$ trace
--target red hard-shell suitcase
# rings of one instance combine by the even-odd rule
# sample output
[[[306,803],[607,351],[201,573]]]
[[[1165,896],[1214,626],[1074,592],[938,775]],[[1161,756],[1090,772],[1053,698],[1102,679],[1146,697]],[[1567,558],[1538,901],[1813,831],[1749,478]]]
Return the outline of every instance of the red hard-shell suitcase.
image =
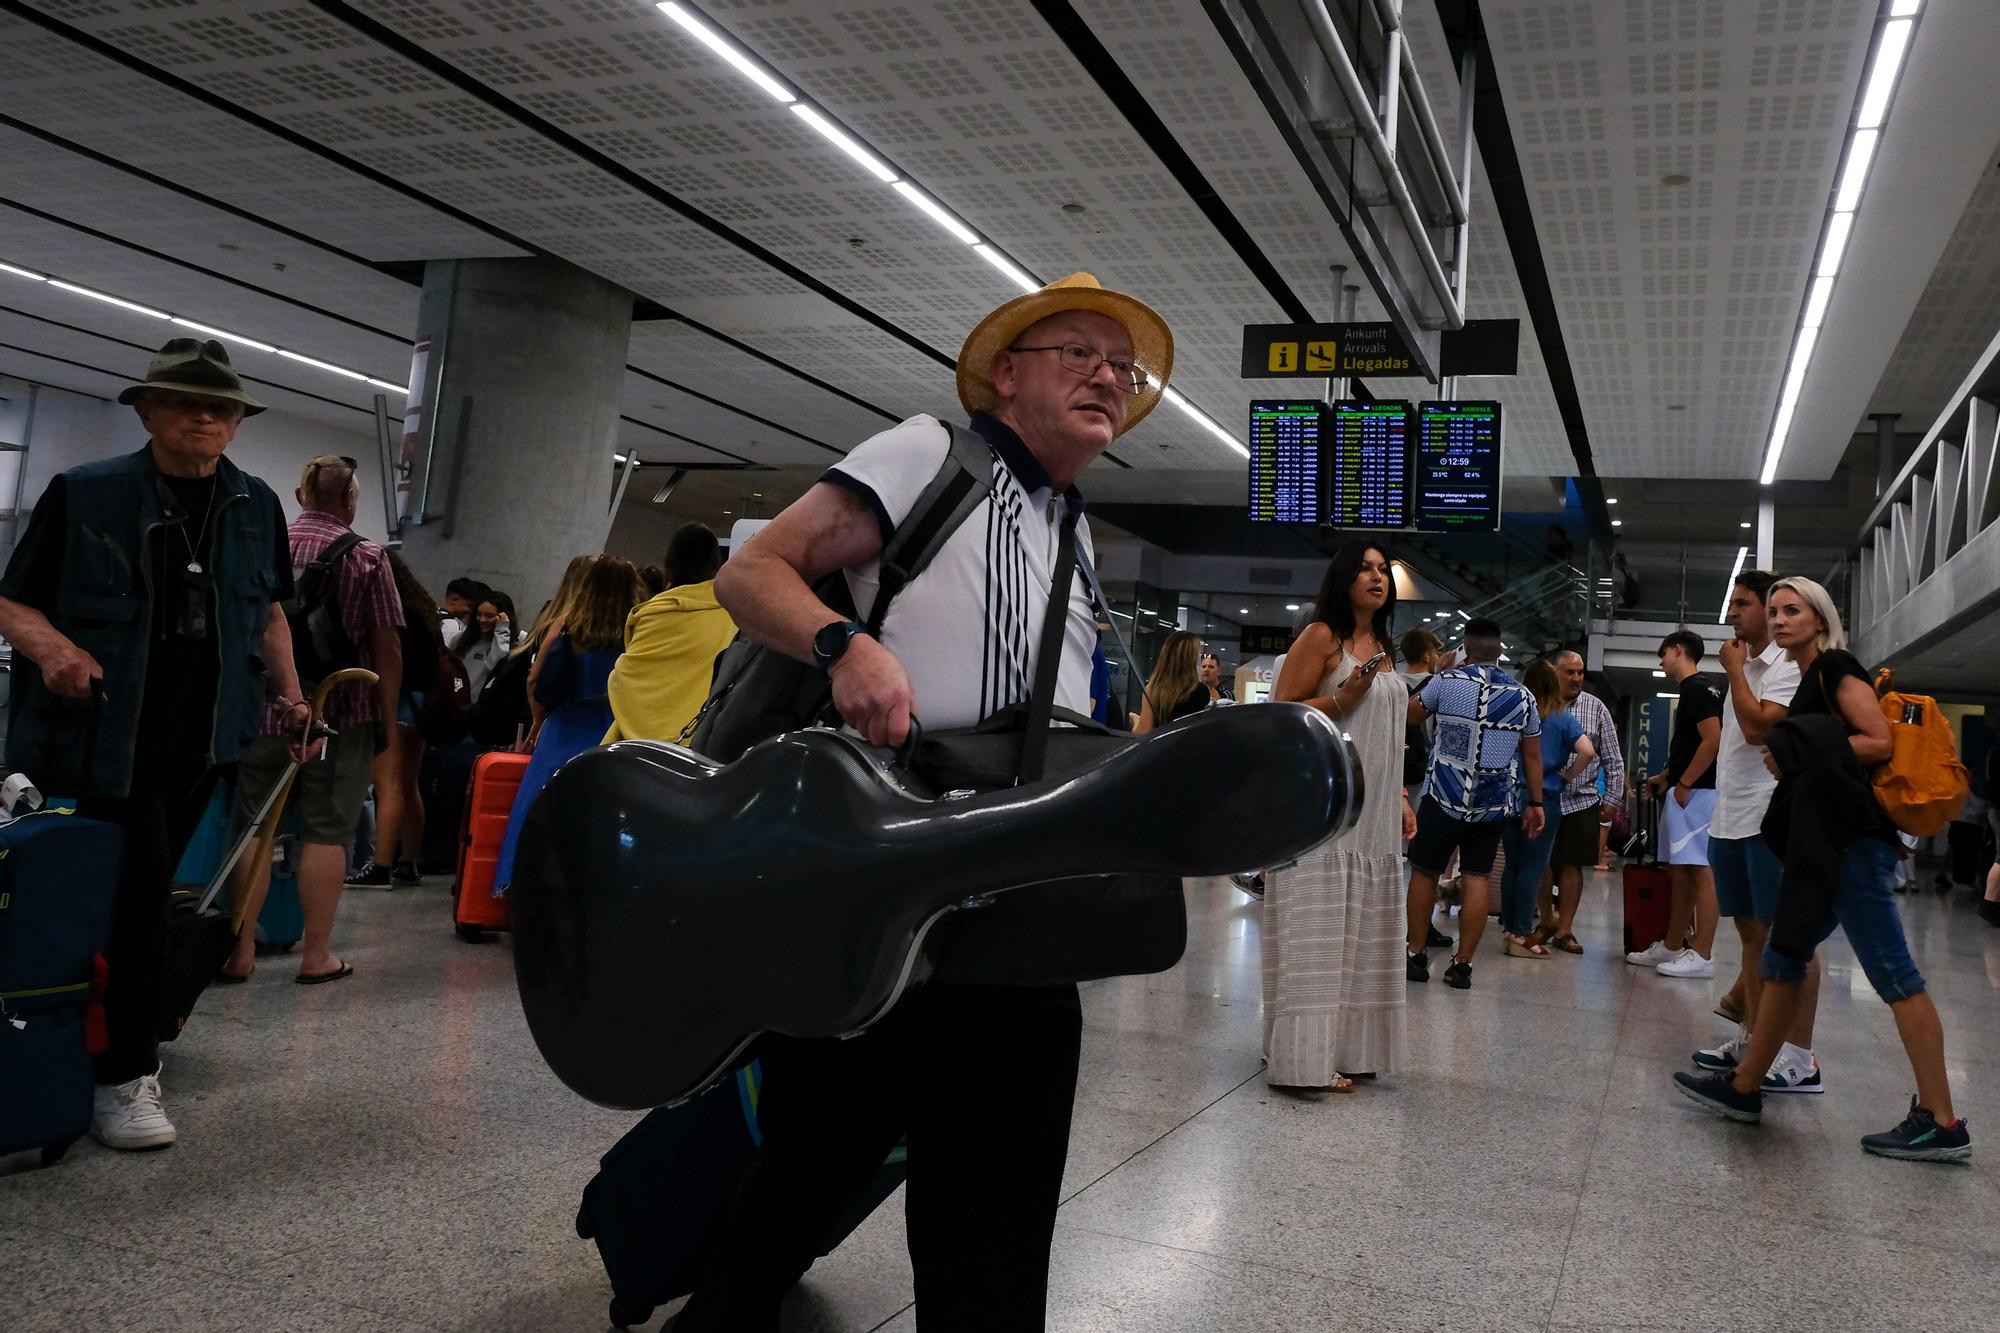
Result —
[[[1639,952],[1664,939],[1670,915],[1671,889],[1667,868],[1657,860],[1659,820],[1658,803],[1642,795],[1637,802],[1637,827],[1625,853],[1628,859],[1622,868],[1624,951]]]
[[[481,755],[475,764],[466,803],[454,900],[454,917],[457,934],[465,941],[479,941],[484,931],[510,929],[511,919],[509,900],[492,895],[495,872],[508,821],[522,777],[531,760],[531,755],[501,751]]]

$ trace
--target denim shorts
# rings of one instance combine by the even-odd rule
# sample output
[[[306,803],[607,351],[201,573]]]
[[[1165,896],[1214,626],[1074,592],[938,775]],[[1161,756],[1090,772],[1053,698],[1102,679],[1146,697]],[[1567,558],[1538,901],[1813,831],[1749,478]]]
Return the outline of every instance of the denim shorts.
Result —
[[[1892,1004],[1924,992],[1926,985],[1910,954],[1891,880],[1898,857],[1898,847],[1876,838],[1856,836],[1843,857],[1832,902],[1832,913],[1820,928],[1814,946],[1831,936],[1836,925],[1842,928],[1870,984],[1884,1001]],[[1765,980],[1789,983],[1802,982],[1810,956],[1793,959],[1766,945],[1762,964]]]
[[[1721,916],[1736,918],[1750,917],[1767,926],[1774,920],[1783,866],[1762,836],[1754,834],[1744,838],[1711,837],[1708,849]]]

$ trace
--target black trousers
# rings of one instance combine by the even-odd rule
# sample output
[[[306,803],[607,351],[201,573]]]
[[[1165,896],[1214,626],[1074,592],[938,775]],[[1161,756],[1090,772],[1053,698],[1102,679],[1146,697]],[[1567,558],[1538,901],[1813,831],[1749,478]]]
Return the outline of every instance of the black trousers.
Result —
[[[767,1040],[759,1112],[765,1141],[743,1178],[705,1277],[675,1325],[676,1333],[776,1333],[780,1301],[810,1265],[825,1237],[900,1138],[908,1134],[907,1230],[920,1328],[942,1333],[1029,1333],[1044,1328],[1049,1254],[1066,1157],[1080,1048],[1081,1017],[1076,987],[932,986],[918,992],[869,1032],[848,1041]]]
[[[161,1000],[165,915],[173,873],[199,825],[212,789],[209,770],[197,763],[184,769],[135,772],[128,797],[81,800],[78,813],[119,825],[125,831],[126,845],[107,956],[108,981],[104,1002],[108,1028],[109,1048],[95,1060],[95,1081],[100,1084],[119,1084],[156,1072],[159,1064],[156,1034]]]

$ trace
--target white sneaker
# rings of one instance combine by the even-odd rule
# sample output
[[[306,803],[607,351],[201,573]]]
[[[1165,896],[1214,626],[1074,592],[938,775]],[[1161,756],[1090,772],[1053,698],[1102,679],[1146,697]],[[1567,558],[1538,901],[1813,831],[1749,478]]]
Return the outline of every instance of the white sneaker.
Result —
[[[94,1090],[94,1113],[90,1133],[108,1148],[130,1151],[158,1149],[172,1145],[177,1138],[176,1130],[163,1111],[158,1073],[117,1085],[97,1085]]]
[[[1696,1067],[1713,1072],[1731,1072],[1740,1061],[1741,1055],[1750,1042],[1751,1034],[1747,1028],[1739,1027],[1735,1036],[1716,1048],[1704,1048],[1694,1053],[1692,1060]]]
[[[1712,960],[1703,957],[1689,947],[1657,965],[1657,970],[1661,975],[1684,978],[1711,978],[1715,975]]]
[[[1820,1094],[1824,1089],[1819,1062],[1808,1052],[1788,1043],[1762,1082],[1761,1091],[1767,1093]]]
[[[1628,964],[1647,967],[1656,967],[1672,959],[1675,955],[1673,951],[1669,950],[1662,941],[1656,941],[1645,950],[1629,952],[1624,956]]]

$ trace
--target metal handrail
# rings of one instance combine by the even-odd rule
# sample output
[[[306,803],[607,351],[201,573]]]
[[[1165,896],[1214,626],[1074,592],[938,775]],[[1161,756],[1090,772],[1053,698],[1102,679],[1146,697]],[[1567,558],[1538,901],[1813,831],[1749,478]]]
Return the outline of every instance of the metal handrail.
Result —
[[[1428,280],[1443,308],[1443,327],[1459,330],[1466,323],[1462,303],[1430,240],[1427,226],[1373,109],[1373,104],[1323,0],[1299,0],[1299,6],[1354,116],[1355,127],[1369,149],[1402,219]],[[1455,184],[1454,177],[1448,173],[1440,179]]]

